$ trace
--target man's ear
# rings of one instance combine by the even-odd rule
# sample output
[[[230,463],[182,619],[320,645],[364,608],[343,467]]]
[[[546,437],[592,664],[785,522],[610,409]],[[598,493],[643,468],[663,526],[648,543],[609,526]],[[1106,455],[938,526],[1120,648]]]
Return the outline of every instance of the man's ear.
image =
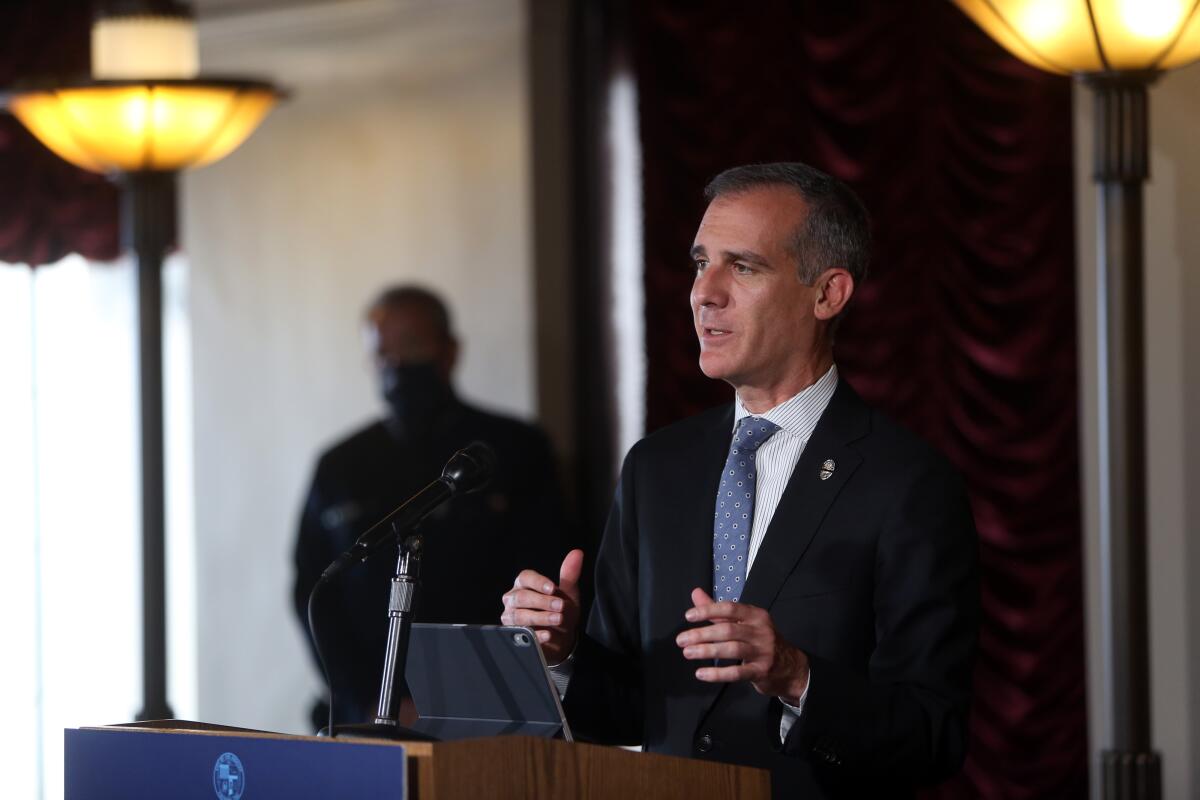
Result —
[[[814,314],[817,319],[824,320],[831,320],[838,316],[849,302],[853,294],[855,286],[853,278],[847,270],[840,268],[831,268],[822,273],[814,285],[817,290],[814,306]]]

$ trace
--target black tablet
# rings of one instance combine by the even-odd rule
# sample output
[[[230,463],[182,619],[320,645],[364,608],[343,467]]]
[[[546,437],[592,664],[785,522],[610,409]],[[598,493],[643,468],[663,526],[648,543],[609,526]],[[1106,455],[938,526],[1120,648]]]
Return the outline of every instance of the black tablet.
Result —
[[[420,718],[411,727],[443,741],[499,735],[524,735],[573,740],[557,691],[532,631],[527,628],[494,626],[419,624],[412,625],[405,677]]]

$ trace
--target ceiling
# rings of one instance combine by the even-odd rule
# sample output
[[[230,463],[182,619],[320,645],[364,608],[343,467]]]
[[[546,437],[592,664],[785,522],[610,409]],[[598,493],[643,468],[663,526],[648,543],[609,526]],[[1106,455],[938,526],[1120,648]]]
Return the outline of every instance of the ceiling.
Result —
[[[195,0],[203,73],[235,73],[266,77],[296,89],[335,89],[349,84],[384,83],[395,86],[423,84],[446,80],[469,71],[485,69],[499,57],[510,57],[523,40],[523,0]]]

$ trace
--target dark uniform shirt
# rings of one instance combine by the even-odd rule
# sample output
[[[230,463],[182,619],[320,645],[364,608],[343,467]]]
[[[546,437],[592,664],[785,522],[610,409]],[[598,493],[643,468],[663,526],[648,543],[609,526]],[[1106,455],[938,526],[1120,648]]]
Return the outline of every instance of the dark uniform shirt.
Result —
[[[391,420],[378,420],[329,449],[320,457],[302,514],[295,556],[294,608],[307,632],[307,598],[323,570],[371,526],[439,476],[449,456],[470,442],[483,441],[494,447],[498,463],[492,481],[480,491],[450,499],[422,522],[421,582],[415,617],[417,622],[498,624],[502,596],[520,569],[533,568],[552,576],[574,539],[567,524],[549,445],[544,435],[534,426],[472,408],[454,399],[428,429],[415,436],[404,437]],[[397,550],[385,548],[341,575],[320,592],[315,621],[337,697],[337,722],[372,720],[380,686],[387,633],[389,583],[395,572]]]

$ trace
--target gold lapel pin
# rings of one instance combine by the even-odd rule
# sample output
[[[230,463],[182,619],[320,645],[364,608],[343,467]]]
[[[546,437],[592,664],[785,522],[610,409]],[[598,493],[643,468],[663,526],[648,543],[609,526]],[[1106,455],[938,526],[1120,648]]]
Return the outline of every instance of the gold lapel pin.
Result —
[[[826,459],[823,463],[819,472],[819,478],[823,481],[829,479],[832,475],[836,468],[836,462],[832,459]]]

